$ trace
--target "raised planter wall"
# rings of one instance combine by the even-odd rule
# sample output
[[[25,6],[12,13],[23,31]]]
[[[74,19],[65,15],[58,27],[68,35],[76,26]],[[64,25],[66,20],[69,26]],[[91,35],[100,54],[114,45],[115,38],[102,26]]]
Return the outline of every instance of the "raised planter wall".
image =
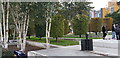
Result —
[[[46,43],[42,43],[38,42],[30,41],[27,40],[26,42],[31,45],[39,47],[46,48],[47,43],[46,45]],[[49,44],[51,46],[49,47],[60,48],[64,46],[62,46]]]
[[[46,43],[41,43],[32,41],[28,41],[28,39],[26,42],[31,45],[39,47],[46,48]]]

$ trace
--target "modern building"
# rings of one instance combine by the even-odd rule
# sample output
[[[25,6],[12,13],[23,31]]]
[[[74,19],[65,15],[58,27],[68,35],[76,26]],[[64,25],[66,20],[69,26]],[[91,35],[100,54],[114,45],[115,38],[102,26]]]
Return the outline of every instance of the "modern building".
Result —
[[[101,10],[95,11],[97,10],[93,10],[91,11],[90,12],[90,18],[94,18],[99,17],[101,18]]]
[[[90,18],[94,18],[95,17],[94,10],[91,10],[90,13],[89,17],[90,15]]]
[[[100,17],[101,19],[101,10],[97,10],[99,11],[95,11],[95,17]]]
[[[106,8],[101,8],[101,13],[103,19],[107,14],[112,13],[118,10],[119,8],[118,3],[117,5],[117,0],[113,0],[108,2],[108,7]]]

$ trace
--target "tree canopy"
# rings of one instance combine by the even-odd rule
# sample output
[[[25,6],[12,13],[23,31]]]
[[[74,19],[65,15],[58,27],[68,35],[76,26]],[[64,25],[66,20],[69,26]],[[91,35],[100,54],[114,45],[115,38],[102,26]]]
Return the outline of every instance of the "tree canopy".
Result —
[[[88,18],[89,20],[88,16],[84,15],[82,15],[78,14],[78,16],[77,14],[75,18],[72,22],[73,27],[73,31],[75,35],[79,35],[86,34],[88,31]]]
[[[106,17],[112,17],[113,18],[113,22],[116,23],[120,23],[120,12],[119,14],[120,10],[120,9],[117,11],[106,15]]]

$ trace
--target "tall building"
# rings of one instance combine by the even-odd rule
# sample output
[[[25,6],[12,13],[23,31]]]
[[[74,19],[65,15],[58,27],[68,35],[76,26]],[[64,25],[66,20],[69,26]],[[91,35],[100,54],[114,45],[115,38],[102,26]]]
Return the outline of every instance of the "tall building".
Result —
[[[95,16],[95,10],[91,10],[90,13],[90,18],[94,18]]]
[[[91,11],[90,12],[90,18],[94,18],[99,17],[101,18],[101,10],[95,11],[97,10],[93,10]]]
[[[117,3],[117,4],[120,10],[120,1],[118,2]]]
[[[106,8],[101,8],[101,14],[103,18],[107,15],[107,14],[112,13],[118,10],[119,8],[119,6],[117,4],[117,0],[113,0],[108,2],[108,7]]]

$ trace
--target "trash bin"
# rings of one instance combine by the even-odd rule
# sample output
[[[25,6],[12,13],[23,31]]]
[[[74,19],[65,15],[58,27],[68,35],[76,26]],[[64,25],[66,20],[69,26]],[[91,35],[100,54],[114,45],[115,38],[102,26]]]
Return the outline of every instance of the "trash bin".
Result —
[[[17,58],[27,58],[27,56],[24,52],[20,51],[16,50],[18,51],[14,51],[14,55],[15,54]]]
[[[81,50],[84,51],[93,51],[93,43],[92,39],[81,39]]]

